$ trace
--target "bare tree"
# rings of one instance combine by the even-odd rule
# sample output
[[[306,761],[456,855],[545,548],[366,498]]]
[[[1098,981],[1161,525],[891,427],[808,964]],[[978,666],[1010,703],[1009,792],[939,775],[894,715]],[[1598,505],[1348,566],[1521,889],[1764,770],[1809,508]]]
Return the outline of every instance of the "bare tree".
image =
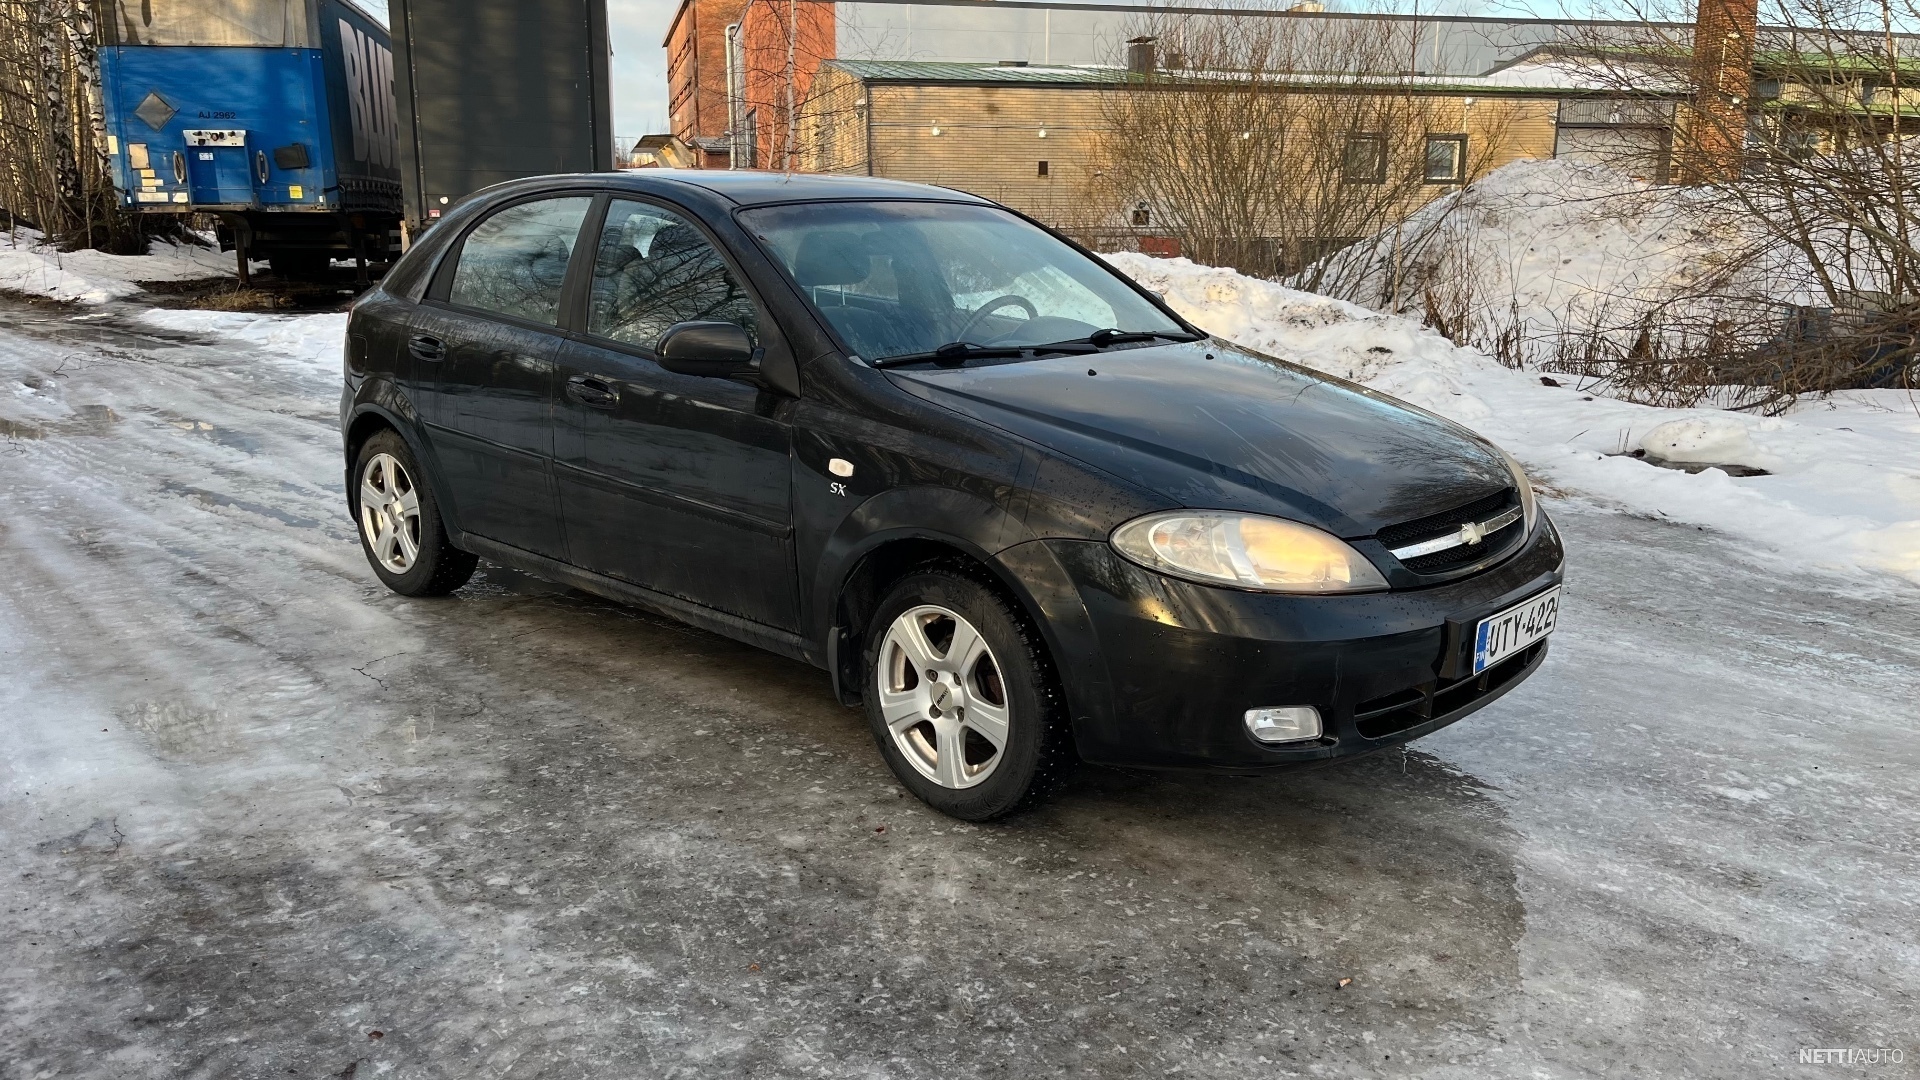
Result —
[[[144,251],[146,223],[119,210],[112,185],[96,51],[93,14],[88,0],[0,0],[0,208],[13,222],[26,221],[69,247],[93,247],[130,252]]]
[[[1436,196],[1482,173],[1501,147],[1514,109],[1505,101],[1481,101],[1413,73],[1423,45],[1417,23],[1357,19],[1291,18],[1251,12],[1196,12],[1148,11],[1137,21],[1128,50],[1128,77],[1104,96],[1098,191],[1092,200],[1118,210],[1124,222],[1172,235],[1192,259],[1269,277],[1315,266],[1326,252],[1375,233]]]
[[[1629,177],[1646,174],[1647,143],[1625,136],[1588,145],[1584,158],[1618,169],[1613,181],[1582,179],[1582,193],[1468,188],[1431,210],[1329,260],[1322,289],[1388,310],[1415,313],[1457,341],[1482,348],[1512,366],[1541,366],[1585,376],[1622,397],[1677,407],[1705,403],[1778,412],[1805,394],[1849,387],[1914,385],[1920,278],[1915,125],[1920,109],[1914,57],[1920,42],[1894,28],[1920,25],[1916,0],[1865,0],[1846,8],[1829,0],[1770,0],[1758,18],[1725,11],[1726,0],[1711,0],[1697,13],[1662,0],[1630,0],[1636,20],[1587,27],[1572,34],[1558,62],[1578,71],[1594,103],[1635,124],[1671,114],[1667,134],[1681,187],[1644,186]],[[1631,265],[1618,268],[1634,285],[1610,293],[1603,282],[1551,313],[1522,314],[1518,296],[1472,295],[1500,275],[1481,275],[1491,255],[1477,223],[1521,219],[1552,197],[1566,218],[1657,223],[1643,233],[1695,237],[1670,280],[1648,279]]]
[[[1766,0],[1744,18],[1715,8],[1726,0],[1704,0],[1692,34],[1662,0],[1631,0],[1642,23],[1629,47],[1590,48],[1596,67],[1622,88],[1663,81],[1684,86],[1689,103],[1677,117],[1673,147],[1693,212],[1738,236],[1715,274],[1660,306],[1663,318],[1685,311],[1681,325],[1640,325],[1633,339],[1643,344],[1685,335],[1714,349],[1710,359],[1669,348],[1665,359],[1712,382],[1752,386],[1742,404],[1777,410],[1801,393],[1864,385],[1913,385],[1920,314],[1920,142],[1914,138],[1920,114],[1920,39],[1896,29],[1920,27],[1920,2],[1908,0]]]

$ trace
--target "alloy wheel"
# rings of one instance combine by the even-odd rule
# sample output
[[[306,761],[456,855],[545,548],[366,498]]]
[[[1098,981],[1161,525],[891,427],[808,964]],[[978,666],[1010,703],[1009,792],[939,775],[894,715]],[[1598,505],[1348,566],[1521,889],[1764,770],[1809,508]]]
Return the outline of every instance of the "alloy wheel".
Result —
[[[380,565],[394,574],[404,574],[413,567],[420,554],[421,528],[419,496],[413,480],[399,460],[391,454],[379,453],[369,458],[362,469],[359,497],[360,523],[369,548]]]
[[[963,617],[945,607],[921,604],[902,613],[890,626],[880,647],[877,675],[880,711],[899,751],[918,772],[944,788],[966,789],[985,781],[1000,763],[1007,741],[1011,713],[1001,668],[981,633]]]

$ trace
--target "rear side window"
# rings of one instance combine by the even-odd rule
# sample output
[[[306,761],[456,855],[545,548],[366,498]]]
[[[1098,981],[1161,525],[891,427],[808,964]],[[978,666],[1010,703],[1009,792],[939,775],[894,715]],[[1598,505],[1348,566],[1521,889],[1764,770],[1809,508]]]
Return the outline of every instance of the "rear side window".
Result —
[[[719,254],[689,222],[671,211],[640,202],[617,199],[610,204],[597,251],[590,298],[589,333],[651,350],[670,326],[685,321],[723,321],[739,325],[758,341],[756,307]]]
[[[449,298],[452,304],[556,326],[560,309],[561,292],[571,255],[592,200],[588,195],[540,200],[511,206],[489,217],[466,236],[453,277]]]

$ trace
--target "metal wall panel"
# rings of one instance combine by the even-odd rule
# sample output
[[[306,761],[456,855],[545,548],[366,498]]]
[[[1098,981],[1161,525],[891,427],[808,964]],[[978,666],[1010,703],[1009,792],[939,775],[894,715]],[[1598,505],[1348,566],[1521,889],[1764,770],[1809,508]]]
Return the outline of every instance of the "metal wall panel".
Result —
[[[401,116],[401,157],[409,220],[424,227],[473,191],[508,180],[551,173],[608,170],[613,166],[606,0],[523,0],[513,3],[475,3],[470,0],[393,0],[391,7],[395,61],[395,89]]]

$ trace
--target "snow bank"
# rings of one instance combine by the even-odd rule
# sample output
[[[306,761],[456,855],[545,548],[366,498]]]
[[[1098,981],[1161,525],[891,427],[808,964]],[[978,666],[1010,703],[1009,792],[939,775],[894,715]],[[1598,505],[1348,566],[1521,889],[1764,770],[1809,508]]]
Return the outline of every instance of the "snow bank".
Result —
[[[1516,161],[1422,208],[1396,228],[1330,256],[1323,265],[1323,290],[1389,307],[1388,277],[1398,265],[1400,312],[1424,312],[1431,302],[1448,318],[1465,323],[1458,337],[1486,347],[1516,323],[1525,336],[1520,355],[1531,364],[1547,363],[1562,335],[1600,329],[1631,335],[1651,312],[1659,325],[1705,324],[1731,300],[1784,317],[1786,305],[1819,303],[1803,263],[1789,253],[1771,249],[1739,219],[1711,206],[1709,193],[1678,186],[1652,186],[1612,168],[1557,159]]]
[[[1705,409],[1659,409],[1586,393],[1569,379],[1547,386],[1540,375],[1506,369],[1478,350],[1458,346],[1414,321],[1224,270],[1130,253],[1103,256],[1204,329],[1251,348],[1363,383],[1463,423],[1519,456],[1543,483],[1605,505],[1715,529],[1807,565],[1842,570],[1864,567],[1892,571],[1920,581],[1920,403],[1905,391],[1854,391],[1805,402],[1783,417],[1769,418]],[[1773,474],[1737,479],[1715,468],[1694,474],[1663,468],[1627,455],[1636,449],[1671,462],[1747,465]]]
[[[253,344],[263,355],[305,369],[339,372],[343,361],[342,353],[348,314],[336,313],[290,316],[194,310],[150,309],[141,313],[142,320],[159,328],[193,332]]]
[[[14,233],[0,233],[0,288],[65,301],[100,304],[140,292],[137,282],[183,280],[227,276],[234,274],[234,256],[211,249],[156,241],[145,256],[118,256],[90,250],[63,253],[41,243],[41,234],[23,228]]]

